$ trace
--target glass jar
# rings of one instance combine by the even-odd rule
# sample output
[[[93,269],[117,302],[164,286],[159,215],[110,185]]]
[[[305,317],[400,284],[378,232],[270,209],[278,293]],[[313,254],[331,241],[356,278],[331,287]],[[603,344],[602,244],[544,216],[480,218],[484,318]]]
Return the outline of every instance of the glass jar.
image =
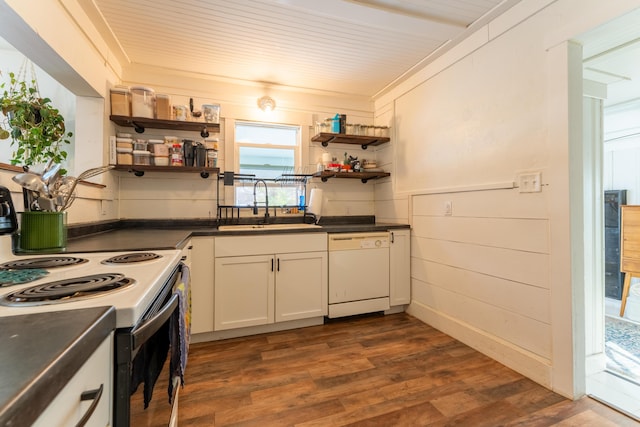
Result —
[[[171,166],[183,166],[183,163],[182,148],[180,144],[173,144],[171,148],[170,161]]]

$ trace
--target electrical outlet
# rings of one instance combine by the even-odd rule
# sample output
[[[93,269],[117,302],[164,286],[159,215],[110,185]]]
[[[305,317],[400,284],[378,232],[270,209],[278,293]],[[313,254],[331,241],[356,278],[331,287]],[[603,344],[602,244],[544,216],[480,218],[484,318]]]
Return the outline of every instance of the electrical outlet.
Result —
[[[541,192],[541,172],[534,172],[532,173],[525,173],[518,175],[518,180],[519,192],[522,193]]]
[[[447,216],[451,216],[452,214],[452,202],[450,201],[445,201],[444,211],[444,215]]]

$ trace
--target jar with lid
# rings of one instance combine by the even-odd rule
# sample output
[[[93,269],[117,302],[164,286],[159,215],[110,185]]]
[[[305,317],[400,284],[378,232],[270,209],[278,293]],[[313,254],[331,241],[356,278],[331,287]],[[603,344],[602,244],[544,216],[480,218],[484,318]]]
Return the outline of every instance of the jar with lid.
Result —
[[[156,99],[154,90],[150,88],[141,86],[135,86],[130,88],[131,96],[131,112],[133,117],[141,117],[155,119],[155,107]]]
[[[172,145],[170,152],[170,162],[171,166],[183,166],[183,160],[182,149],[181,144],[177,143]]]
[[[110,89],[111,115],[131,116],[131,93],[128,87],[115,87]]]

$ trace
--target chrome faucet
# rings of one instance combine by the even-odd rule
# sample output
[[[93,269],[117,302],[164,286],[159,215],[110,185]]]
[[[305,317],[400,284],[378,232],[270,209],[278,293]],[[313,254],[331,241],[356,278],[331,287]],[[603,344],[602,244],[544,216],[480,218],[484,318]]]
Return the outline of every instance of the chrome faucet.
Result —
[[[265,224],[268,220],[269,215],[268,192],[268,188],[266,183],[265,180],[261,179],[257,179],[254,185],[253,194],[254,201],[253,214],[256,215],[258,214],[258,210],[256,194],[256,190],[257,186],[261,181],[265,188]]]

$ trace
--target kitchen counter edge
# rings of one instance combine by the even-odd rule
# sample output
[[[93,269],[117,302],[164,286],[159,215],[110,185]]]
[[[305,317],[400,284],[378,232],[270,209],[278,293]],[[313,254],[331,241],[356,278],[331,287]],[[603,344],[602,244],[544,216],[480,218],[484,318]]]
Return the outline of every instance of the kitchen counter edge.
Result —
[[[216,236],[293,234],[308,233],[345,233],[391,231],[395,229],[410,229],[409,225],[405,224],[385,223],[372,223],[370,224],[329,224],[318,227],[299,229],[229,230],[220,231],[215,227],[188,227],[171,229],[145,228],[129,228],[115,229],[100,233],[69,239],[65,252],[72,253],[109,252],[183,249],[191,237]]]

